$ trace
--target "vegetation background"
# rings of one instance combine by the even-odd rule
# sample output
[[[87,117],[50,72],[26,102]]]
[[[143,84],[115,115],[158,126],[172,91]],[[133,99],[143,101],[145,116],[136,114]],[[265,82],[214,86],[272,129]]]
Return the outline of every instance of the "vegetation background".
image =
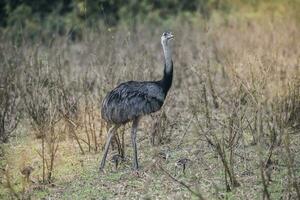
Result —
[[[0,199],[300,199],[300,0],[295,0],[164,0],[125,0],[2,0],[0,4]],[[144,118],[138,133],[138,149],[142,172],[139,178],[131,174],[131,163],[130,124],[123,127],[116,138],[109,155],[110,159],[118,153],[125,157],[117,168],[113,161],[107,164],[105,175],[98,175],[98,167],[107,130],[107,126],[100,116],[100,104],[106,93],[119,83],[129,80],[158,80],[162,75],[163,65],[160,36],[166,29],[175,33],[174,48],[174,82],[165,104],[160,112]],[[187,163],[184,171],[181,163],[184,159]]]

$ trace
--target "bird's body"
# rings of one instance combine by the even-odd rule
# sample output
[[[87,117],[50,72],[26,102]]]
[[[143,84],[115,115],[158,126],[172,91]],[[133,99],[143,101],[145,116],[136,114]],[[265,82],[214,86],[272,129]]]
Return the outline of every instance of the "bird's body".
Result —
[[[107,94],[103,101],[101,113],[103,119],[110,124],[114,125],[109,131],[109,135],[107,141],[102,161],[101,160],[100,170],[103,170],[110,142],[112,137],[119,126],[131,121],[133,122],[132,129],[132,142],[134,150],[134,154],[135,158],[134,163],[134,169],[138,170],[136,139],[136,133],[139,120],[142,116],[158,111],[162,106],[169,90],[172,84],[173,74],[173,63],[171,57],[171,51],[168,42],[173,36],[170,32],[165,32],[161,38],[161,42],[163,47],[165,60],[164,73],[163,78],[158,81],[130,81],[122,83]]]
[[[101,114],[103,119],[110,123],[115,124],[124,124],[138,117],[158,111],[162,106],[164,102],[165,98],[170,87],[170,85],[166,84],[165,78],[172,80],[172,74],[167,74],[162,80],[158,81],[145,81],[141,82],[135,81],[130,81],[122,83],[110,92],[108,93],[103,102],[102,106],[102,110]],[[171,77],[165,77],[169,75]]]
[[[165,96],[163,91],[157,82],[142,82],[130,81],[121,84],[118,86],[108,94],[103,103],[102,112],[102,118],[109,122],[109,123],[122,124],[129,122],[138,117],[155,112],[159,110],[163,104]]]

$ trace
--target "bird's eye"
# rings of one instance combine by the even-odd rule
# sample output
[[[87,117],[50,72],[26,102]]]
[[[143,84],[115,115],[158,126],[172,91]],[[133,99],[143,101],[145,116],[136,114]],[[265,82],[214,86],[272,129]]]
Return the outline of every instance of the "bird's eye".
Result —
[[[164,31],[163,36],[166,36],[168,34],[165,32]]]

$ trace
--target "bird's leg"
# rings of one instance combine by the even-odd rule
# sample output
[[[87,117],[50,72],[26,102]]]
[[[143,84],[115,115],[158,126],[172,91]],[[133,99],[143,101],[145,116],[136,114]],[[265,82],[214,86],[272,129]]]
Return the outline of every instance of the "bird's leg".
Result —
[[[133,168],[134,170],[138,170],[139,166],[138,165],[137,148],[136,143],[136,134],[139,121],[139,118],[135,118],[133,121],[132,126],[131,138],[133,147],[134,159],[133,164]]]
[[[122,148],[121,147],[122,151],[121,153],[122,159],[123,160],[125,160],[125,142],[124,138],[125,132],[125,126],[123,126],[121,134],[121,138],[122,140],[121,144]]]
[[[117,171],[119,161],[117,159],[115,166],[115,167]]]
[[[108,132],[108,137],[106,143],[104,152],[102,160],[100,166],[99,170],[100,172],[103,171],[104,168],[107,155],[111,141],[112,138],[115,133],[115,132],[119,126],[120,125],[115,125],[111,127]]]
[[[119,136],[120,135],[116,134],[114,136],[117,146],[119,156],[120,155],[122,155],[122,148]]]

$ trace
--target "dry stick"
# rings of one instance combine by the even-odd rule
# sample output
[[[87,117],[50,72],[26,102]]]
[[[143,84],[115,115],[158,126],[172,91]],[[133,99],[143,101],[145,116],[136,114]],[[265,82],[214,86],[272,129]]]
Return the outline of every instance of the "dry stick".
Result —
[[[98,141],[97,134],[95,126],[95,116],[93,112],[91,118],[93,123],[92,124],[92,129],[94,137],[95,152],[97,152],[98,148]]]
[[[174,181],[178,183],[183,186],[189,191],[200,199],[203,200],[205,199],[200,193],[196,192],[189,187],[188,185],[183,182],[179,180],[178,180],[168,172],[160,165],[159,164],[159,168],[170,178]]]
[[[227,174],[226,168],[224,168],[224,174],[226,189],[226,191],[229,192],[231,191],[230,184],[228,183]]]
[[[217,151],[217,152],[221,158],[221,160],[225,169],[227,172],[229,176],[230,181],[233,187],[238,187],[240,185],[236,179],[234,175],[232,175],[229,165],[227,161],[226,156],[225,149],[222,150],[222,148],[220,144],[220,143],[216,137],[215,136],[215,140],[217,143],[215,146],[215,147]],[[223,147],[224,149],[224,144]]]
[[[233,185],[233,187],[239,186],[239,184],[235,178],[233,174],[232,174],[227,161],[226,158],[225,149],[223,152],[220,143],[215,135],[213,135],[214,139],[216,142],[217,143],[213,146],[216,148],[217,152],[221,158],[223,165],[229,176],[231,184]],[[204,83],[203,85],[203,90],[205,105],[206,118],[207,118],[206,124],[207,128],[209,128],[211,124],[211,120],[209,110],[208,100],[207,97],[207,93],[206,88]],[[227,180],[226,181],[227,183]]]
[[[174,149],[178,149],[182,144],[183,140],[185,137],[191,124],[193,117],[190,118],[192,119],[190,119],[186,128],[183,135],[182,136],[176,148]]]
[[[288,175],[289,179],[293,179],[288,182],[292,181],[292,184],[296,191],[297,196],[298,200],[300,200],[300,192],[299,187],[298,185],[296,176],[295,171],[293,168],[293,160],[290,149],[290,139],[288,131],[287,131],[285,139],[284,144],[287,154],[287,159]]]
[[[38,152],[40,151],[35,150],[38,155],[43,159],[44,158],[44,162],[45,170],[46,168],[49,169],[49,165],[47,161],[47,158],[46,160],[43,156],[43,153]],[[44,175],[45,173],[46,175],[46,170],[45,171]]]
[[[87,141],[86,141],[81,138],[79,139],[81,140],[88,145],[88,151],[90,152],[91,151],[91,147],[90,138],[86,123],[87,123],[86,120],[86,116],[84,116],[84,122],[85,126],[84,124],[86,136],[87,137]]]
[[[221,121],[217,118],[212,118],[214,121],[225,128],[229,128],[233,130],[235,132],[236,132],[240,129],[235,127],[235,126],[228,125],[225,123]],[[250,124],[245,127],[246,129]]]
[[[51,143],[49,151],[50,149],[50,166],[48,170],[48,181],[50,181],[51,180],[53,171],[54,165],[55,156],[57,152],[59,144],[57,141],[58,137],[53,134],[55,134],[54,131],[53,126],[51,132],[52,132],[51,137]]]
[[[215,195],[219,198],[217,199],[221,199],[223,200],[223,199],[219,193],[220,189],[213,180],[203,179],[203,181],[206,181],[212,184],[215,190]],[[203,162],[203,164],[206,168],[210,168],[210,165],[207,163]],[[213,177],[213,172],[211,171],[209,171],[210,175],[209,176]]]
[[[207,63],[207,68],[208,80],[209,86],[211,93],[211,94],[213,101],[214,106],[216,109],[219,108],[219,104],[217,98],[217,96],[215,90],[213,86],[213,82],[211,77],[210,68],[210,63],[208,58]]]
[[[205,114],[207,119],[206,124],[207,128],[209,128],[211,123],[210,117],[209,108],[208,102],[206,88],[204,83],[203,85],[203,91],[205,103]]]
[[[230,186],[228,185],[226,172],[228,173],[230,180],[230,181],[233,186],[234,187],[238,187],[240,185],[236,179],[234,175],[232,175],[232,174],[229,167],[226,157],[225,148],[224,150],[224,144],[222,149],[220,142],[217,137],[213,134],[212,133],[213,138],[215,142],[215,143],[209,138],[208,138],[206,134],[205,137],[208,143],[212,145],[216,150],[221,159],[225,172],[225,182],[227,190],[228,191],[230,191]]]
[[[56,144],[53,144],[53,146],[51,150],[51,157],[50,164],[50,168],[48,176],[48,180],[51,180],[53,171],[54,165],[55,156],[57,152],[59,144],[57,143],[55,147],[54,145]]]
[[[84,122],[85,130],[87,138],[88,142],[87,140],[88,149],[89,153],[91,151],[91,147],[90,138],[87,126],[87,119],[85,118],[87,118],[86,114],[89,113],[88,108],[87,101],[86,99],[85,113],[84,118]]]
[[[93,123],[92,122],[92,127],[94,138],[95,152],[99,151],[98,150],[98,141],[95,125],[95,120],[94,115],[92,115],[92,119]]]
[[[252,139],[253,139],[252,143],[256,144],[257,142],[257,140],[254,135],[255,135],[255,126],[254,129],[251,125],[251,123],[247,117],[246,116],[246,120],[247,122],[249,127],[252,134]],[[255,123],[256,121],[256,116],[255,118]]]
[[[90,112],[92,112],[89,108],[88,115],[88,120],[90,132],[94,140],[95,150],[96,152],[98,148],[97,147],[97,138],[96,133],[94,129],[94,127],[92,121],[92,119],[94,123],[94,120],[93,113]],[[92,104],[91,106],[93,106]]]
[[[79,141],[80,139],[81,141],[89,146],[89,145],[88,141],[85,140],[79,137],[78,136]],[[91,149],[94,150],[95,150],[94,147],[91,146]]]
[[[42,163],[43,163],[42,167],[42,171],[43,183],[45,183],[45,151],[44,153],[45,149],[45,136],[43,133],[42,138]]]
[[[76,142],[77,142],[77,143],[82,154],[84,155],[84,151],[79,140],[79,138],[75,132],[74,125],[74,124],[70,122],[72,121],[68,119],[69,124],[68,122],[68,124],[69,130],[74,137]]]
[[[270,138],[271,146],[269,148],[268,152],[268,156],[264,164],[265,169],[269,167],[269,163],[271,163],[271,159],[273,154],[273,152],[275,148],[277,140],[276,137],[277,139],[276,134],[277,136],[276,131],[274,127],[272,129],[270,122],[269,120],[267,123],[269,130],[269,131],[271,134],[271,140]],[[272,180],[271,179],[271,174],[269,174],[268,181]]]
[[[268,189],[268,185],[266,181],[266,179],[264,173],[264,163],[260,155],[260,168],[261,176],[263,187],[263,199],[265,199],[265,196],[267,200],[270,200],[270,195]]]
[[[100,129],[98,138],[100,138],[101,140],[103,133],[103,129],[105,128],[105,124],[104,119],[103,121],[101,117],[100,119]],[[101,144],[102,146],[102,141]]]
[[[234,166],[234,146],[235,146],[234,142],[236,139],[236,144],[238,143],[239,137],[237,140],[236,138],[238,134],[238,130],[235,130],[233,129],[234,125],[234,118],[237,118],[236,113],[234,113],[234,114],[230,120],[230,124],[229,128],[230,134],[229,144],[230,150],[229,160],[230,166],[231,174],[233,178],[233,182],[232,183],[234,187],[236,186],[240,186],[240,185],[235,178],[234,169],[233,164]],[[225,150],[223,150],[224,152],[225,155]]]
[[[75,132],[75,128],[77,128],[77,125],[65,114],[61,111],[60,111],[66,121],[69,122],[68,125],[69,131],[71,132],[75,139],[80,149],[82,154],[85,154],[81,144],[79,140],[79,138]]]
[[[260,173],[262,181],[263,187],[263,199],[265,199],[265,196],[267,200],[270,200],[270,195],[268,189],[268,183],[267,183],[264,171],[265,171],[264,168],[265,170],[265,165],[263,161],[261,153],[260,153],[259,157],[260,161]]]
[[[6,186],[14,196],[16,199],[21,199],[13,187],[10,181],[10,177],[8,165],[6,165],[6,168],[4,170],[4,174],[6,178],[6,184],[7,184]]]
[[[262,158],[262,154],[261,150],[262,146],[261,141],[262,134],[260,129],[258,129],[259,133],[259,137],[260,137],[259,141],[260,147],[259,146],[260,150],[259,152],[260,168],[260,173],[262,181],[263,187],[263,199],[265,199],[265,196],[267,200],[270,200],[270,195],[268,189],[268,181],[266,179],[264,171],[265,173],[266,164],[268,164],[264,162]],[[271,159],[272,151],[270,151],[268,158],[268,160]],[[262,124],[262,117],[260,113],[260,118]],[[270,148],[270,150],[272,149],[274,148]]]
[[[233,149],[234,149],[233,147],[234,137],[235,133],[237,133],[238,132],[233,130],[234,122],[235,113],[232,114],[229,114],[229,125],[228,129],[229,133],[229,138],[228,145],[230,149],[229,156],[229,163],[228,163],[232,174],[234,177],[233,164],[234,163],[233,156]],[[225,153],[225,151],[224,144],[223,149],[224,155]],[[233,112],[235,112],[234,110]],[[236,132],[234,133],[232,132]]]
[[[231,183],[237,183],[238,186],[240,184],[234,179],[236,178],[232,178],[231,172],[230,172],[226,158],[225,149],[224,150],[224,145],[222,146],[223,148],[222,150],[220,143],[216,137],[214,135],[214,140],[217,142],[214,144],[211,139],[206,136],[205,136],[208,143],[213,146],[216,150],[218,154],[221,158],[222,163],[224,167],[225,181],[226,187],[226,191],[231,191],[230,185],[229,185],[227,177],[227,173],[229,175],[230,181]],[[232,184],[234,185],[236,184]]]
[[[265,166],[262,157],[262,138],[264,134],[263,135],[263,130],[262,126],[263,126],[262,112],[260,111],[259,110],[258,117],[259,128],[257,129],[259,145],[258,148],[259,148],[258,150],[260,166],[260,170],[261,176],[263,187],[263,199],[267,198],[267,200],[270,200],[270,195],[268,189],[268,182],[267,184],[264,172]]]
[[[82,146],[79,140],[79,138],[75,132],[75,130],[72,124],[69,124],[69,129],[75,138],[76,141],[80,149],[82,154],[84,155],[85,154]]]

